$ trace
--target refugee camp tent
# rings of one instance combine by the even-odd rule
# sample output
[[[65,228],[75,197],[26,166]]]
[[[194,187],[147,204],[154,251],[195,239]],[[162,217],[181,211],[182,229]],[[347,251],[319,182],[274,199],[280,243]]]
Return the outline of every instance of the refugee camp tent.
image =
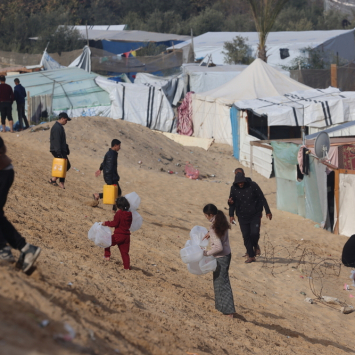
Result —
[[[103,77],[97,77],[96,80],[97,85],[108,93],[111,101],[111,108],[110,117],[114,119],[120,119],[139,124],[159,131],[175,133],[176,130],[173,110],[161,87],[157,87],[144,85],[118,82],[114,82]]]
[[[355,60],[355,52],[354,29],[349,30],[311,31],[305,31],[269,32],[266,43],[269,65],[279,67],[284,65],[288,66],[296,57],[300,56],[302,51],[306,48],[318,48],[324,53],[329,53],[329,55],[333,55],[351,62]],[[246,39],[246,42],[251,48],[250,56],[256,58],[259,41],[258,32],[208,32],[193,39],[195,58],[202,58],[211,53],[214,64],[225,64],[224,46],[225,42],[231,42],[236,36],[240,36]],[[191,44],[191,39],[174,46],[176,48],[182,48]]]
[[[19,78],[21,83],[30,94],[30,98],[39,97],[43,97],[42,101],[38,100],[38,107],[31,107],[32,114],[35,114],[38,109],[50,116],[52,114],[56,115],[63,111],[67,112],[69,116],[75,117],[84,116],[109,116],[111,103],[108,94],[95,83],[96,74],[91,74],[81,69],[76,68],[68,68],[21,74],[17,76],[10,76],[6,79],[11,83],[15,77]],[[17,119],[16,105],[13,105],[13,115]],[[26,110],[29,104],[26,100]]]
[[[324,164],[318,159],[310,156],[309,161],[309,174],[301,174],[299,168],[302,163],[297,156],[302,144],[302,140],[276,141],[271,142],[273,153],[277,186],[277,208],[313,220],[319,226],[335,233],[350,236],[354,234],[355,224],[353,213],[355,206],[355,137],[350,137],[335,138],[331,139],[331,146],[328,156],[332,165]],[[307,148],[312,150],[314,146],[314,140],[306,140],[305,144]]]
[[[134,83],[139,84],[161,88],[165,94],[168,100],[171,105],[176,106],[182,95],[184,90],[184,80],[182,74],[162,77],[150,74],[144,73],[137,73]]]

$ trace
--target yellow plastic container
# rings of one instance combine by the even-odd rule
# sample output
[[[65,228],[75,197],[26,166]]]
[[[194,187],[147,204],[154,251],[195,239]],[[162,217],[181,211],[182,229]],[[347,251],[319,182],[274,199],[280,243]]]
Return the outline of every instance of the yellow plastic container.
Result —
[[[67,160],[65,159],[59,158],[55,158],[53,159],[52,170],[52,176],[55,177],[60,178],[64,178],[66,177],[67,167]]]
[[[114,205],[115,205],[117,197],[118,197],[118,186],[116,185],[104,185],[103,188],[103,204]]]

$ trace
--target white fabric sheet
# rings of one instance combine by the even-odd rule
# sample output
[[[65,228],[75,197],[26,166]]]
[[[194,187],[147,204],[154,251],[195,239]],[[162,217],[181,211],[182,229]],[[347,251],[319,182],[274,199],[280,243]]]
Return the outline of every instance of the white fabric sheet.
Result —
[[[158,88],[152,88],[145,85],[125,83],[117,83],[102,77],[97,77],[95,80],[100,87],[109,93],[111,102],[111,108],[110,117],[117,119],[123,119],[129,122],[135,123],[157,130],[175,133],[175,126],[174,113],[162,89]]]
[[[339,233],[349,237],[355,233],[355,220],[354,216],[355,206],[355,175],[351,174],[339,174],[339,185],[340,189],[339,194]]]
[[[87,46],[85,46],[81,55],[72,62],[69,66],[70,67],[77,67],[86,71],[90,73],[91,71],[91,51],[89,47]]]

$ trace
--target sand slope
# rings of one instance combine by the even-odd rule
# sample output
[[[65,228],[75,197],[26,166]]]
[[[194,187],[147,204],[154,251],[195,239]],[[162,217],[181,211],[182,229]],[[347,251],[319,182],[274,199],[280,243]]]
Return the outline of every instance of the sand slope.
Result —
[[[180,259],[179,252],[194,225],[209,226],[202,213],[203,205],[212,202],[225,211],[233,170],[240,165],[232,156],[231,146],[215,145],[207,152],[201,149],[184,147],[143,127],[125,122],[101,118],[77,118],[65,126],[71,151],[70,160],[74,168],[68,173],[65,191],[48,184],[52,157],[49,152],[49,131],[10,133],[3,135],[16,171],[16,179],[6,206],[6,215],[30,242],[40,246],[43,250],[36,269],[30,277],[16,271],[13,266],[0,264],[0,354],[181,354],[353,354],[355,347],[354,332],[355,314],[341,315],[338,307],[304,303],[303,291],[309,297],[313,297],[309,279],[311,267],[324,258],[329,259],[323,269],[325,277],[321,279],[317,268],[313,276],[315,292],[339,298],[348,304],[354,304],[355,288],[345,292],[342,285],[349,282],[350,269],[342,268],[338,276],[336,264],[347,237],[334,235],[315,227],[315,223],[295,215],[276,210],[276,179],[267,180],[254,173],[254,177],[265,193],[274,215],[273,221],[262,220],[262,249],[268,248],[267,255],[250,265],[245,265],[242,256],[244,249],[239,228],[233,225],[231,233],[232,259],[230,274],[237,314],[233,320],[226,319],[214,310],[212,275],[196,276],[190,274]],[[103,250],[93,245],[87,238],[87,232],[93,222],[112,219],[111,207],[100,204],[96,209],[86,205],[92,194],[102,189],[103,179],[93,177],[112,138],[120,138],[123,147],[119,154],[119,171],[123,193],[135,191],[143,198],[139,212],[144,218],[143,228],[132,235],[131,252],[132,271],[124,271],[118,248],[112,248],[112,259],[109,263],[102,261]],[[213,174],[217,177],[193,181],[183,177],[183,165],[187,160],[199,166],[202,175]],[[54,339],[54,334],[63,333],[63,323],[69,323],[76,332],[75,340],[66,344]],[[51,323],[42,329],[38,324],[46,318]],[[159,169],[178,171],[171,175]],[[303,253],[305,263],[297,267]]]

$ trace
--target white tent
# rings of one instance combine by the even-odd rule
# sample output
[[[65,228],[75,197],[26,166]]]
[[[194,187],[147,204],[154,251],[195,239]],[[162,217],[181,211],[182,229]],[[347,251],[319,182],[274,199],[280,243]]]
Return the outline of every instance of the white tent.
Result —
[[[109,117],[116,119],[120,119],[139,124],[149,128],[165,132],[171,132],[175,133],[176,128],[175,126],[174,113],[170,104],[161,88],[137,84],[125,83],[119,82],[117,83],[102,77],[97,77],[95,80],[98,86],[108,92],[111,102],[111,112]]]
[[[300,51],[307,47],[318,48],[325,52],[332,52],[335,56],[338,52],[339,57],[351,62],[355,60],[355,52],[354,29],[349,30],[311,31],[301,31],[295,32],[291,31],[283,32],[273,32],[269,33],[266,43],[268,58],[268,63],[272,66],[276,66],[289,65],[292,60],[301,54]],[[225,51],[223,47],[225,42],[230,42],[237,36],[247,38],[247,43],[252,49],[251,57],[256,57],[259,40],[257,32],[208,32],[193,39],[194,50],[196,58],[202,58],[211,53],[214,64],[225,64],[225,55],[221,52]],[[182,48],[192,43],[190,39],[173,47],[177,48]],[[280,49],[286,49],[289,55],[287,58],[282,59]]]
[[[184,81],[181,75],[169,76],[165,77],[157,76],[152,74],[144,73],[137,73],[134,83],[139,84],[158,87],[162,89],[166,96],[168,100],[172,105],[176,106],[181,97],[183,93],[184,87]]]
[[[230,107],[237,101],[283,95],[295,91],[312,89],[286,76],[277,70],[271,67],[260,59],[256,59],[251,65],[240,74],[232,80],[214,90],[199,94],[195,94],[192,99],[194,135],[197,137],[210,138],[215,138],[216,142],[232,145],[232,134],[230,116]]]

